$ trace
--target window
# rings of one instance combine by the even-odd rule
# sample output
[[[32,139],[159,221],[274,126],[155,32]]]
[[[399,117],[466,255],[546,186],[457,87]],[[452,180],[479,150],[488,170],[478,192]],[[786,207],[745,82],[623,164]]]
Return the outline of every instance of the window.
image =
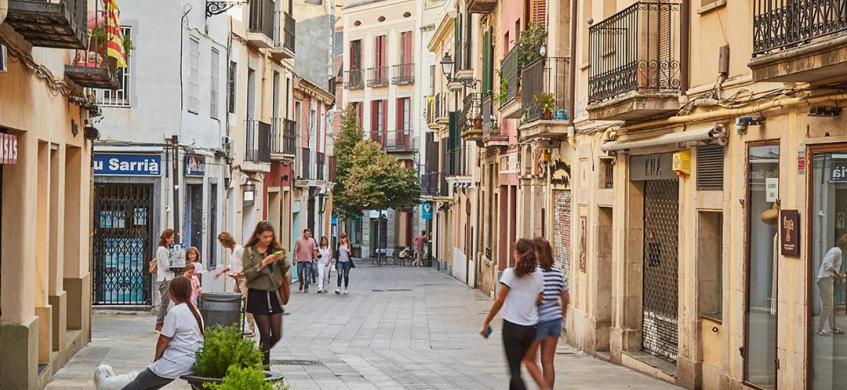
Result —
[[[198,112],[199,104],[199,40],[192,37],[189,44],[189,84],[188,111],[195,114]]]
[[[396,130],[403,130],[407,135],[411,128],[411,102],[410,98],[406,97],[407,98],[398,98],[396,110],[397,114],[396,123]]]
[[[227,83],[228,95],[228,113],[235,113],[236,109],[236,104],[237,90],[236,86],[237,70],[237,63],[231,60],[228,72],[228,79]]]
[[[371,111],[371,129],[372,133],[380,134],[385,130],[386,120],[385,100],[377,100],[370,103],[372,104]]]
[[[130,73],[131,63],[131,50],[126,53],[127,57],[127,66],[124,68],[118,68],[117,72],[118,88],[114,90],[102,89],[95,90],[98,105],[116,107],[130,107],[131,103],[130,99],[131,83]],[[130,26],[122,26],[121,30],[124,37],[135,39],[132,35],[132,31]]]
[[[386,35],[382,35],[376,37],[374,54],[375,52],[374,67],[381,67],[385,66],[386,62],[385,54],[386,42]]]
[[[401,40],[400,63],[403,64],[413,64],[412,35],[411,31],[401,32]]]
[[[350,42],[350,63],[349,63],[351,71],[357,71],[362,68],[361,59],[361,40],[354,40]]]
[[[211,65],[210,72],[211,76],[210,103],[210,118],[218,118],[219,108],[218,104],[219,100],[219,64],[220,54],[217,48],[213,48],[211,52]]]

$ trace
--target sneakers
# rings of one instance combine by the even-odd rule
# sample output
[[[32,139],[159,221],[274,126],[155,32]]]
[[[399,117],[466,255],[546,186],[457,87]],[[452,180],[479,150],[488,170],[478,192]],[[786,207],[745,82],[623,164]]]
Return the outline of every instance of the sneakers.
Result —
[[[309,289],[307,288],[305,288],[304,291],[304,293],[309,293]]]
[[[347,294],[347,290],[345,287],[342,291],[342,292],[345,296]]]
[[[341,289],[339,288],[335,290],[335,294],[337,295],[341,294]]]

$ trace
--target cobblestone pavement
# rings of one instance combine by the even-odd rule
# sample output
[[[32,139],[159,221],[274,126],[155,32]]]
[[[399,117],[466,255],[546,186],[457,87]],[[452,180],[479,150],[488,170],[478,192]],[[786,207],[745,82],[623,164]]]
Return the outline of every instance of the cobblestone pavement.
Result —
[[[295,390],[328,389],[503,389],[508,387],[505,358],[495,325],[495,335],[487,341],[477,334],[492,300],[476,290],[469,289],[448,275],[429,269],[361,266],[351,271],[350,294],[341,296],[298,293],[295,288],[284,321],[283,341],[272,351],[273,370],[283,372]],[[95,314],[94,340],[57,374],[48,389],[92,389],[91,372],[96,365],[105,362],[112,365],[118,373],[143,368],[152,357],[156,334],[152,332],[153,317],[145,315]],[[676,387],[629,370],[582,354],[563,344],[557,354],[557,389],[672,389]],[[184,383],[174,383],[165,389],[188,389]]]

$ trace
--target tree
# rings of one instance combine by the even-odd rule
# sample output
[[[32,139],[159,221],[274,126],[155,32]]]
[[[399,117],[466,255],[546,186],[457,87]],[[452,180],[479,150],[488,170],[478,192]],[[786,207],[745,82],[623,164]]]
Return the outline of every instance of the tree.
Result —
[[[352,105],[348,105],[342,116],[341,128],[334,146],[334,151],[337,158],[336,175],[336,182],[333,188],[334,206],[335,213],[344,221],[350,218],[361,214],[364,209],[358,207],[347,197],[347,185],[351,167],[353,166],[352,157],[354,147],[363,140],[363,133],[359,125],[357,114]]]

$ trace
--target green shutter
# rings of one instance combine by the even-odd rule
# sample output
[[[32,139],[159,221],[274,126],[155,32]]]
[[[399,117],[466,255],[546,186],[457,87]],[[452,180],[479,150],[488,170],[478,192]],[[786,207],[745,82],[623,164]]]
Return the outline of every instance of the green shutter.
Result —
[[[454,37],[454,69],[457,70],[462,69],[462,52],[461,48],[462,34],[462,15],[463,14],[459,13],[455,22]]]
[[[460,117],[461,113],[457,111],[453,111],[449,113],[449,130],[448,147],[451,151],[457,148],[459,144],[460,134],[460,125],[459,127]]]
[[[493,81],[492,76],[493,70],[491,64],[491,56],[492,52],[491,43],[491,31],[489,28],[484,34],[483,50],[482,79],[482,87],[481,91],[483,95],[491,94]]]

